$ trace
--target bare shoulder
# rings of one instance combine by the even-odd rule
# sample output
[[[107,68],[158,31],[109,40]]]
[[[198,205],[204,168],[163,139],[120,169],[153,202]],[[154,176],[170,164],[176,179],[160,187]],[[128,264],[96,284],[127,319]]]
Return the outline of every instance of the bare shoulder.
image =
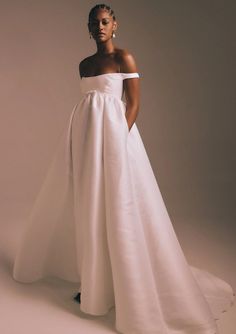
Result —
[[[121,72],[127,73],[132,72],[137,72],[137,68],[136,61],[134,56],[129,50],[125,49],[118,49],[117,53],[121,69]]]
[[[89,56],[80,61],[79,66],[79,68],[80,76],[84,76],[86,73],[86,72],[90,65],[92,60],[95,57],[92,55],[90,56]]]

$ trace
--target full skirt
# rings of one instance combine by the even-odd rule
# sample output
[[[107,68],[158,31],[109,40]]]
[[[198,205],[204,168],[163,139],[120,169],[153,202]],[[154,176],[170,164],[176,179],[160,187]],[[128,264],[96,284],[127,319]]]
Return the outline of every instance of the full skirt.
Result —
[[[229,284],[205,270],[191,266],[187,262],[177,238],[165,205],[139,132],[135,122],[129,132],[125,115],[125,103],[115,97],[94,92],[75,105],[66,126],[62,132],[42,185],[30,214],[16,255],[14,267],[14,279],[23,282],[32,282],[48,276],[53,276],[72,282],[77,282],[81,292],[81,301],[80,308],[83,312],[95,315],[105,315],[114,305],[116,312],[116,327],[119,332],[127,334],[213,334],[218,333],[216,321],[221,313],[234,303],[234,292]]]

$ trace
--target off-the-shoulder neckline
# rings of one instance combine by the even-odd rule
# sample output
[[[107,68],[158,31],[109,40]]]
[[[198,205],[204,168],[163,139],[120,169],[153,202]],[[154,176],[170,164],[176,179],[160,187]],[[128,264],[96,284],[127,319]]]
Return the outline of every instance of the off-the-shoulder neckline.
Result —
[[[116,74],[114,75],[120,74],[118,75],[126,74],[124,75],[129,74],[138,74],[139,76],[138,72],[132,72],[128,73],[120,72],[111,72],[109,73],[105,73],[97,75],[91,76],[82,76],[81,79],[84,79],[97,77],[107,75],[112,75]]]

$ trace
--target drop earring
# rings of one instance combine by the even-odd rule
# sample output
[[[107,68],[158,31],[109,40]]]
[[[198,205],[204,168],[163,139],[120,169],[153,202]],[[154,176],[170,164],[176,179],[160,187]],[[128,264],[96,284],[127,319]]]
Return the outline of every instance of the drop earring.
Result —
[[[113,30],[112,34],[112,38],[115,38],[116,36]]]

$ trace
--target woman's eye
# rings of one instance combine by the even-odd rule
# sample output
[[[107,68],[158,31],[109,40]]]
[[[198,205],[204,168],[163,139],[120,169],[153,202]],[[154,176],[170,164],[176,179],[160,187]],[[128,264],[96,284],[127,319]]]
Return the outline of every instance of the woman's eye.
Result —
[[[93,26],[98,26],[99,25],[99,21],[92,21],[91,24]],[[107,20],[101,22],[103,23],[101,24],[105,25],[109,24],[109,21]]]

